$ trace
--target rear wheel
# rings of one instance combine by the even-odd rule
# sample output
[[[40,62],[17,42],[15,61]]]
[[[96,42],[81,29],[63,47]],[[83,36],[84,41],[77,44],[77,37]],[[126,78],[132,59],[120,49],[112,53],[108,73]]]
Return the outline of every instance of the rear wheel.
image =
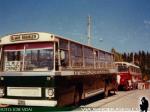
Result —
[[[82,83],[78,83],[76,86],[75,90],[74,99],[74,104],[75,106],[79,106],[81,102],[81,98],[83,93],[83,84]]]
[[[77,92],[76,90],[74,97],[74,104],[75,106],[79,106],[80,99],[79,94],[78,90]]]

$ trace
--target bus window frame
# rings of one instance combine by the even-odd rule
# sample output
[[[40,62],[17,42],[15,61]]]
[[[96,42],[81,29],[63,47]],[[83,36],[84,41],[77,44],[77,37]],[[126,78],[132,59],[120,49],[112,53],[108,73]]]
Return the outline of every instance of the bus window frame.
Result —
[[[55,48],[56,50],[55,46],[55,42],[47,42],[50,44],[51,43],[53,47],[51,48],[52,47],[40,48],[33,48],[29,49],[31,48],[27,49],[26,48],[26,44],[31,44],[29,43],[24,43],[23,45],[23,49],[15,50],[4,50],[4,48],[3,47],[5,46],[1,47],[0,50],[2,50],[1,54],[1,58],[3,58],[3,63],[1,60],[1,69],[3,72],[7,72],[5,70],[5,65],[4,67],[5,63],[4,59],[5,61],[5,52],[7,52],[11,51],[9,52],[14,51],[12,52],[18,51],[22,51],[23,52],[23,56],[22,63],[23,63],[21,67],[22,69],[19,71],[14,71],[17,72],[34,72],[34,70],[28,71],[29,70],[25,70],[25,63],[24,65],[25,61],[26,51],[29,50],[38,50],[51,49],[53,52],[53,68],[50,70],[44,71],[46,72],[50,71],[54,71],[55,69]],[[39,70],[38,72],[40,72]]]

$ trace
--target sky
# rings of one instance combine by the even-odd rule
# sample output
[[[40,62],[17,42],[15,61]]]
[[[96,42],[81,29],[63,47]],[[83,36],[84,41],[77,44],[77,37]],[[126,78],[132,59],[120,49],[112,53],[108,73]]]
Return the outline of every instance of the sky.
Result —
[[[47,32],[63,36],[67,38],[71,39],[87,44],[87,18],[89,14],[92,18],[91,29],[92,37],[91,41],[91,45],[98,48],[109,51],[114,48],[119,52],[123,53],[124,52],[137,52],[140,50],[142,50],[150,52],[150,0],[0,0],[0,37],[2,37],[9,34],[21,32]]]

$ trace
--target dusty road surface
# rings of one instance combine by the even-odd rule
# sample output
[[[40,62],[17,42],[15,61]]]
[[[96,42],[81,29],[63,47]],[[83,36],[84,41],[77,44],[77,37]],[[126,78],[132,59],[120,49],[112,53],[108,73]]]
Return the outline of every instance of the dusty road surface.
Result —
[[[138,90],[124,91],[116,92],[116,95],[113,95],[106,98],[97,100],[89,103],[82,104],[79,108],[75,109],[75,111],[95,111],[93,110],[102,111],[136,111],[140,112],[140,108],[139,106],[141,103],[141,98],[144,97],[149,101],[149,105],[150,105],[150,89],[148,90]],[[150,111],[150,107],[149,106],[149,111]]]

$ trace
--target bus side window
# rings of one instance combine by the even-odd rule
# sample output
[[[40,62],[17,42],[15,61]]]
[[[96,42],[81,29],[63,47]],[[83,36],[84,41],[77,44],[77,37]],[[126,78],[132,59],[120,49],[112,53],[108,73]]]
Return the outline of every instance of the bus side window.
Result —
[[[67,51],[61,50],[60,53],[61,66],[64,67],[68,66],[67,65],[68,58],[67,57]]]

